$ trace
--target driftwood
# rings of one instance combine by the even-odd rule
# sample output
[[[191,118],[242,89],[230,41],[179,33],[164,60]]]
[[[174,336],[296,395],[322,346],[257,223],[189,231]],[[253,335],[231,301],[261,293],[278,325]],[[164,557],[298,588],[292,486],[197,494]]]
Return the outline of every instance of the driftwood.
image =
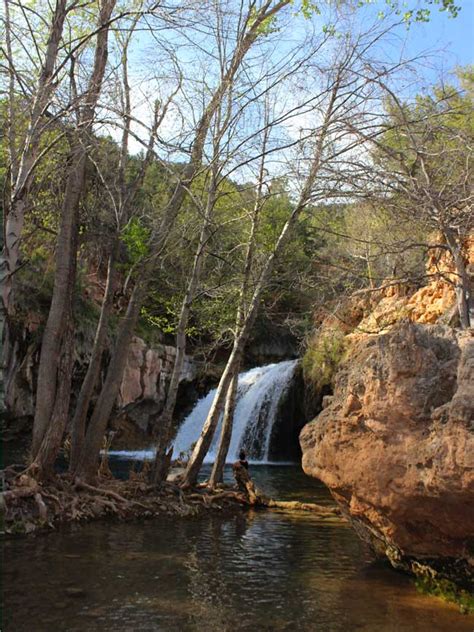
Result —
[[[306,511],[316,513],[321,517],[341,517],[340,511],[335,507],[328,507],[314,503],[308,503],[296,501],[278,501],[266,498],[265,496],[258,492],[251,478],[247,468],[238,460],[232,467],[234,476],[239,490],[246,495],[248,504],[252,506],[256,506],[287,511]]]
[[[266,501],[266,507],[274,509],[280,509],[286,511],[306,511],[318,513],[322,517],[340,517],[341,513],[337,507],[330,507],[321,505],[314,503],[308,503],[296,501],[277,501],[270,499]]]

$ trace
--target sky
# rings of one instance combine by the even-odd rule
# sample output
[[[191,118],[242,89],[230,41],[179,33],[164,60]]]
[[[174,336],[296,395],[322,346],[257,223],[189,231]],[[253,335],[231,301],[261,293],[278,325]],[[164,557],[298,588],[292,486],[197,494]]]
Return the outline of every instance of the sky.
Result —
[[[451,18],[436,5],[431,5],[431,14],[429,23],[413,22],[408,30],[405,24],[401,24],[391,40],[379,53],[389,61],[398,61],[400,55],[406,58],[423,57],[428,50],[429,53],[420,65],[418,77],[420,85],[414,84],[414,90],[418,94],[421,85],[425,86],[438,83],[440,76],[453,69],[458,65],[474,64],[474,0],[455,0],[462,7],[456,18]],[[158,72],[162,69],[154,57],[154,52],[148,58],[147,50],[156,51],[156,42],[150,35],[143,31],[139,34],[135,52],[131,54],[132,63],[131,74],[135,86],[133,92],[137,117],[146,122],[149,118],[150,102],[146,99],[141,106],[136,102],[143,90],[156,98],[156,85],[166,85],[150,76],[155,65]],[[365,5],[359,12],[362,30],[366,30],[368,22],[378,24],[377,13],[387,8],[386,0],[372,0],[369,6]],[[195,48],[190,47],[180,48],[180,61],[186,73],[193,75],[193,70],[189,71],[189,65],[196,70],[196,78],[199,74]],[[143,149],[142,145],[132,139],[130,149],[134,153]],[[286,45],[283,38],[280,42],[277,50],[284,51]],[[420,6],[427,7],[430,0],[420,0]],[[207,48],[205,37],[200,43],[203,48]],[[293,29],[294,36],[298,31],[296,20]],[[412,6],[417,0],[407,0],[407,4]],[[314,20],[318,22],[324,18],[313,15]],[[166,36],[163,34],[157,34],[157,38]],[[227,0],[232,4],[235,0]],[[166,118],[173,120],[173,116]]]
[[[462,7],[457,18],[449,18],[445,12],[440,12],[436,7],[432,7],[430,23],[417,23],[412,25],[409,40],[409,50],[416,53],[427,48],[444,51],[443,57],[446,63],[446,68],[451,68],[456,65],[474,64],[474,0],[457,0],[456,4]]]

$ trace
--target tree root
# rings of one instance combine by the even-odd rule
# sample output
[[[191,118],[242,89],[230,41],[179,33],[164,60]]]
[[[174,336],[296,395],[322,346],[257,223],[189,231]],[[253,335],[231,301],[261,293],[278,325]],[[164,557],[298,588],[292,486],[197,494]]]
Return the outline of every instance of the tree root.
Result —
[[[5,532],[10,533],[29,533],[38,529],[53,528],[66,523],[95,520],[104,517],[115,516],[120,519],[131,519],[164,515],[192,516],[206,510],[235,509],[248,504],[243,494],[234,491],[226,490],[215,493],[200,489],[195,489],[185,492],[176,485],[166,483],[159,487],[136,479],[129,481],[102,478],[97,486],[78,479],[72,480],[68,474],[57,475],[48,481],[39,482],[31,476],[30,470],[19,475],[15,472],[10,472],[7,488],[0,496],[0,505],[4,515]]]
[[[41,521],[45,523],[48,522],[48,512],[47,507],[40,493],[38,491],[34,496],[35,501],[38,508],[39,517]]]
[[[57,475],[48,481],[38,482],[29,470],[20,474],[11,470],[5,478],[7,488],[0,496],[0,507],[4,515],[5,532],[10,533],[29,533],[38,529],[53,528],[66,523],[95,520],[104,517],[115,517],[121,520],[167,515],[194,516],[204,511],[235,510],[250,507],[283,511],[311,511],[323,519],[340,518],[337,508],[293,501],[278,501],[266,498],[256,488],[246,473],[241,477],[239,489],[223,486],[213,489],[202,485],[186,491],[175,484],[166,482],[158,487],[137,479],[126,481],[102,478],[97,487],[79,479],[72,480],[69,475]]]

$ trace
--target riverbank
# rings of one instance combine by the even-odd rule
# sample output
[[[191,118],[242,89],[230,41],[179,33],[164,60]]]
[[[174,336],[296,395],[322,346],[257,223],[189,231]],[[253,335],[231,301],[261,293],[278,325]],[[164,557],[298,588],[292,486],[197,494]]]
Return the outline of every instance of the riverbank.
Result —
[[[59,474],[46,483],[41,483],[26,473],[18,473],[8,468],[5,472],[5,490],[1,496],[4,534],[20,534],[24,535],[57,528],[70,523],[81,523],[111,519],[130,521],[166,516],[180,518],[194,517],[207,512],[239,512],[250,508],[271,509],[281,511],[310,511],[327,520],[342,520],[337,508],[304,502],[271,500],[259,492],[253,496],[227,483],[215,489],[210,489],[203,483],[193,489],[183,490],[176,482],[168,481],[160,487],[148,483],[146,470],[139,473],[131,472],[129,479],[125,480],[107,476],[100,477],[95,487],[73,479],[67,474]]]

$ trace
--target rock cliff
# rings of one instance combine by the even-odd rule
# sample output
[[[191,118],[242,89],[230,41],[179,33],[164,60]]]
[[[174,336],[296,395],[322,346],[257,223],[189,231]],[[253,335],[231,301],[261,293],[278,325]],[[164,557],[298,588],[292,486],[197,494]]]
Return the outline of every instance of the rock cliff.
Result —
[[[117,449],[140,449],[148,446],[152,440],[153,426],[164,406],[167,387],[173,369],[175,354],[175,347],[159,344],[150,347],[140,338],[134,336],[128,355],[122,383],[114,412],[111,419],[111,425],[116,431],[112,446]],[[3,440],[10,444],[19,444],[23,449],[23,442],[29,439],[31,430],[35,404],[36,377],[39,351],[38,338],[32,339],[33,329],[25,330],[24,341],[21,339],[14,349],[16,368],[10,392],[9,415],[2,432]],[[181,376],[179,401],[177,408],[177,417],[199,398],[195,387],[197,372],[196,364],[190,356],[186,356]],[[76,358],[73,382],[73,405],[86,369],[92,340],[79,341],[76,346]]]
[[[153,426],[164,407],[167,389],[173,369],[176,352],[175,347],[164,345],[157,345],[151,348],[140,338],[134,337],[130,346],[117,403],[117,414],[112,422],[113,427],[118,431],[113,443],[113,449],[131,449],[148,447],[153,434]],[[186,356],[180,378],[181,395],[180,404],[194,402],[197,397],[197,393],[191,392],[184,394],[183,389],[194,391],[192,384],[196,377],[196,366],[191,356]],[[179,418],[179,406],[177,412]]]
[[[406,320],[387,333],[354,340],[335,378],[334,395],[316,419],[304,427],[300,436],[304,471],[325,483],[360,535],[379,553],[387,555],[394,565],[414,570],[416,564],[426,564],[444,577],[469,586],[474,576],[474,339],[473,332],[458,332],[446,326],[415,324]]]

